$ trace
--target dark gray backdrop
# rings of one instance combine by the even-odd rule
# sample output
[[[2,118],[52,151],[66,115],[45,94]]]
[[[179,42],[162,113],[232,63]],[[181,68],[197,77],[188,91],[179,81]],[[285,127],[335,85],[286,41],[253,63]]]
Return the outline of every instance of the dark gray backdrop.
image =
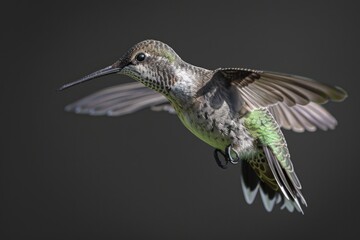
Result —
[[[302,3],[243,1],[232,2],[199,3],[120,1],[94,4],[89,1],[64,3],[40,3],[13,1],[12,6],[2,6],[1,20],[2,24],[1,133],[0,178],[0,239],[81,239],[258,239],[266,237],[300,239],[307,239],[316,235],[322,238],[348,237],[359,230],[359,158],[357,154],[359,101],[357,92],[359,85],[359,9],[355,4],[320,2],[306,4]],[[135,43],[148,38],[160,39],[172,46],[182,58],[194,64],[208,68],[225,67],[245,67],[291,73],[307,76],[327,83],[339,85],[348,91],[350,97],[341,104],[329,103],[328,108],[338,119],[339,125],[335,131],[300,134],[285,132],[295,167],[304,187],[303,192],[309,204],[304,216],[277,210],[269,214],[264,210],[260,201],[249,207],[243,199],[239,178],[240,169],[237,165],[225,171],[217,167],[212,156],[212,149],[190,134],[175,116],[147,111],[119,118],[81,116],[64,112],[64,106],[97,90],[131,80],[126,77],[110,76],[61,92],[55,91],[59,86],[112,63]]]

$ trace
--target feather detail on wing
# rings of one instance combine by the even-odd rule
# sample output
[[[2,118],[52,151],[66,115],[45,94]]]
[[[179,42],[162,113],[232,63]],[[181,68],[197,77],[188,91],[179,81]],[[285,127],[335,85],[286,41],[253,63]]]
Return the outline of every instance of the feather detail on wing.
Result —
[[[169,101],[162,95],[152,90],[137,82],[122,84],[105,89],[95,93],[65,107],[66,111],[73,111],[80,114],[100,115],[115,116],[120,116],[132,113],[143,109],[152,107],[160,104],[161,105]]]
[[[318,128],[323,130],[334,129],[337,124],[336,119],[326,110],[320,105],[325,103],[330,100],[335,101],[342,101],[347,97],[347,93],[341,88],[320,83],[307,78],[298,76],[271,72],[237,68],[221,68],[216,70],[213,77],[209,82],[213,82],[213,86],[225,81],[231,87],[235,86],[239,92],[240,98],[244,103],[243,108],[249,111],[260,108],[267,107],[281,127],[292,130],[296,132],[310,131],[314,131]],[[230,102],[229,104],[236,104]]]
[[[311,102],[306,105],[295,105],[290,107],[285,104],[281,102],[281,103],[276,104],[269,107],[269,110],[272,114],[278,123],[281,127],[288,130],[292,130],[296,132],[303,132],[306,130],[311,132],[317,130],[315,129],[320,129],[325,131],[329,129],[333,129],[336,127],[337,123],[336,119],[324,108],[321,105]]]
[[[272,72],[237,68],[226,68],[215,70],[214,79],[226,81],[237,87],[245,101],[249,110],[256,108],[265,107],[275,104],[279,102],[283,102],[288,106],[293,106],[297,104],[302,105],[306,105],[311,102],[323,104],[330,100],[335,101],[341,101],[346,98],[347,94],[344,90],[338,87],[334,87],[305,78],[298,76]]]

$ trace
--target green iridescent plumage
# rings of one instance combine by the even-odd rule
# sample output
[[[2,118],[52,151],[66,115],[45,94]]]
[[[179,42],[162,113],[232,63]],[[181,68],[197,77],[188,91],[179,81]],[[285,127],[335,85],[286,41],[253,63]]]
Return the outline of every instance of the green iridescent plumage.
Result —
[[[260,146],[269,146],[272,150],[283,167],[287,170],[292,170],[292,165],[288,162],[289,156],[285,139],[281,131],[279,126],[273,117],[267,109],[259,109],[251,112],[244,117],[244,124],[252,136],[259,141]]]

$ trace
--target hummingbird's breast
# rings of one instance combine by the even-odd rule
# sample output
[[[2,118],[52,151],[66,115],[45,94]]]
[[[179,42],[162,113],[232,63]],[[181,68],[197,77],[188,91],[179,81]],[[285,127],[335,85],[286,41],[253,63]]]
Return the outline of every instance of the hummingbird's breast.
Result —
[[[239,116],[234,117],[230,114],[229,107],[225,104],[217,109],[212,108],[206,100],[196,99],[193,103],[184,108],[173,104],[174,108],[185,127],[204,142],[217,149],[223,150],[230,144],[234,145],[239,153],[245,153],[254,150],[254,140],[243,124],[243,119]]]
[[[180,70],[175,74],[178,76],[178,80],[172,87],[170,93],[167,97],[176,111],[178,116],[187,129],[191,131],[196,136],[211,146],[217,149],[224,150],[229,144],[236,145],[239,153],[245,153],[254,148],[254,140],[244,126],[243,120],[239,114],[231,114],[230,106],[224,101],[221,105],[214,107],[212,103],[213,96],[211,92],[202,96],[197,96],[197,92],[203,85],[206,78],[210,78],[213,74],[210,70],[196,68],[195,71],[190,71]]]

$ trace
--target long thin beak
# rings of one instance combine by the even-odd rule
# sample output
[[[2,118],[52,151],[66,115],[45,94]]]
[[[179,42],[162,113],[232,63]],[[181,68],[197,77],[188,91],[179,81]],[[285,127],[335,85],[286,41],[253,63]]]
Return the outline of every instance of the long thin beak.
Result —
[[[121,70],[120,61],[118,61],[114,63],[114,64],[97,71],[86,76],[78,80],[64,85],[60,88],[59,89],[60,91],[76,85],[93,79],[103,76],[111,74],[117,73]]]

